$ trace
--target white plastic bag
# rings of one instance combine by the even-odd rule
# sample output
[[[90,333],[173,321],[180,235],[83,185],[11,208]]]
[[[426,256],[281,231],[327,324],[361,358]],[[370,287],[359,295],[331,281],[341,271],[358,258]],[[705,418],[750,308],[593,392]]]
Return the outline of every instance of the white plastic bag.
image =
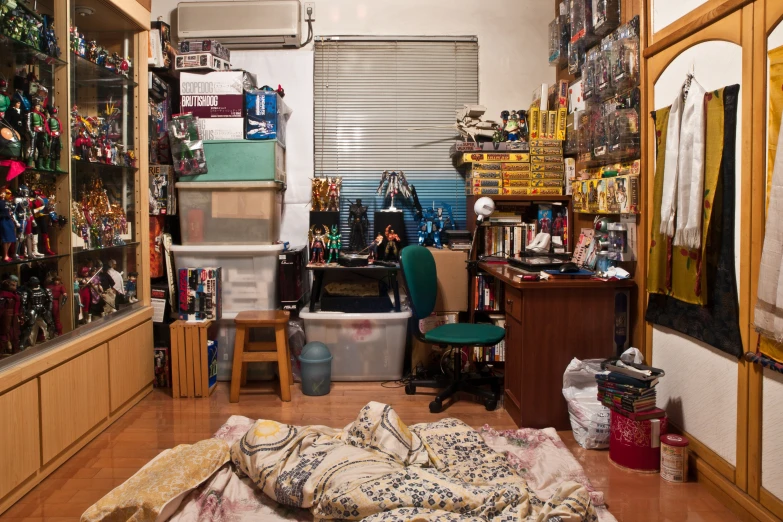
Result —
[[[607,448],[609,444],[610,426],[610,411],[597,398],[597,383],[594,375],[601,372],[600,364],[604,359],[593,359],[582,361],[574,358],[567,367],[563,377],[563,394],[567,402],[570,420],[575,440],[583,447],[587,449],[600,449]]]

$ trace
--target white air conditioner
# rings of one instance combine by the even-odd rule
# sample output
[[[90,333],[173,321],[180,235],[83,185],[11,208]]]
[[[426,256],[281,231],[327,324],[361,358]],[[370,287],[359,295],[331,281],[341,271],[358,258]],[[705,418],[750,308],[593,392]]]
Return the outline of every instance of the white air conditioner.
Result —
[[[216,39],[229,49],[252,49],[294,47],[300,45],[301,35],[300,26],[301,8],[299,0],[254,0],[250,1],[225,1],[179,2],[177,17],[179,39]]]

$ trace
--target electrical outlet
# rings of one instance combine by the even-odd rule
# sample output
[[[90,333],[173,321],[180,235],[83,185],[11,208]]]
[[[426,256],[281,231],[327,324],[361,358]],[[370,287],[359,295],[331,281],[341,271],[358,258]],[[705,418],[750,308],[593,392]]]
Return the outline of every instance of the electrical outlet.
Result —
[[[310,11],[309,13],[309,17],[313,22],[315,19],[315,2],[305,2],[304,5],[304,19],[307,20],[308,18],[308,10]]]

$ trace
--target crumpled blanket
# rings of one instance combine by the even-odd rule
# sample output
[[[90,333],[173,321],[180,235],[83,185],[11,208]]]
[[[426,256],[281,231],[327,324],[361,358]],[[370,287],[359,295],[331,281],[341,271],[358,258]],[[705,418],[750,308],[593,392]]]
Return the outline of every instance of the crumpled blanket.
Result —
[[[389,405],[371,402],[362,409],[357,419],[342,430],[319,426],[299,427],[260,419],[231,447],[231,461],[242,472],[267,495],[282,504],[309,509],[318,520],[412,521],[535,521],[556,520],[561,522],[596,521],[596,515],[587,490],[577,482],[565,481],[557,487],[549,499],[539,499],[519,475],[508,465],[504,456],[491,450],[476,431],[457,419],[445,419],[438,422],[407,427]]]

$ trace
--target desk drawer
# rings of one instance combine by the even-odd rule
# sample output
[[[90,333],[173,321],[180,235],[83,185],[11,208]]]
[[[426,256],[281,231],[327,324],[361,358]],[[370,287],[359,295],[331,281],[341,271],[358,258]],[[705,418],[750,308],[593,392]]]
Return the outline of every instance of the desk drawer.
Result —
[[[520,322],[522,322],[522,296],[520,290],[514,288],[509,285],[505,285],[505,313]]]

